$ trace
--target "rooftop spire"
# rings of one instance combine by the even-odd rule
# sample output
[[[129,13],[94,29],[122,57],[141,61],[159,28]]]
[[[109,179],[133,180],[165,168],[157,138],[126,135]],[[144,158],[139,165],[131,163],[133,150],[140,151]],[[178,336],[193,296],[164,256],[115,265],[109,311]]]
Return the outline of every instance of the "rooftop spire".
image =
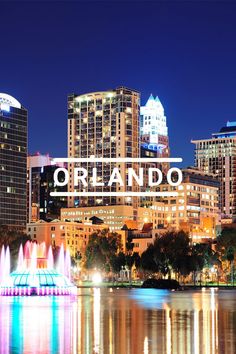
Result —
[[[146,103],[146,106],[151,104],[155,102],[155,99],[153,95],[151,94],[153,93],[151,93]]]
[[[149,99],[148,98],[148,102],[150,100],[154,100],[154,97],[151,92]]]

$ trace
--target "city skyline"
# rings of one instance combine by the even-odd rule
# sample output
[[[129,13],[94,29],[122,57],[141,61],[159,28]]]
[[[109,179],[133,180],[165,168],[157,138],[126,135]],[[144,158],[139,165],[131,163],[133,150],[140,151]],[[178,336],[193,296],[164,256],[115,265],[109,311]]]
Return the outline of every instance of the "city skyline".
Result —
[[[236,312],[236,115],[235,105],[236,83],[236,0],[0,0],[1,30],[0,65],[1,69],[0,96],[0,353],[34,354],[79,353],[141,354],[162,353],[201,354],[235,354]]]
[[[147,7],[137,2],[135,8],[131,2],[126,4],[106,3],[103,7],[98,3],[91,4],[61,3],[56,6],[52,3],[28,3],[27,16],[23,4],[12,4],[1,3],[2,23],[8,29],[2,39],[4,54],[0,59],[3,69],[1,79],[1,92],[7,92],[29,108],[29,152],[40,151],[55,156],[66,156],[66,102],[67,94],[74,92],[81,94],[88,92],[104,90],[122,85],[141,91],[141,104],[145,103],[151,93],[159,96],[163,104],[168,121],[171,151],[172,156],[183,156],[183,166],[193,165],[193,147],[190,140],[208,137],[214,130],[218,131],[227,120],[234,120],[235,70],[235,46],[234,42],[235,34],[234,22],[235,4],[229,3],[225,5],[220,3],[213,7],[206,3],[197,4],[149,3]],[[10,10],[11,16],[11,26],[7,26]],[[16,62],[13,58],[16,52],[20,52]],[[78,13],[84,13],[78,20]],[[122,15],[122,27],[119,20]],[[106,48],[106,57],[102,54]],[[52,136],[51,131],[57,131]]]
[[[68,148],[67,143],[67,133],[63,142],[63,150],[65,150],[63,153],[58,155],[57,152],[53,153],[55,150],[52,145],[49,145],[49,149],[46,151],[42,146],[46,144],[44,140],[43,144],[37,146],[35,150],[32,146],[32,142],[29,137],[36,132],[31,131],[31,135],[28,131],[29,138],[28,145],[28,156],[34,156],[43,154],[52,158],[62,157],[66,157]],[[181,167],[194,167],[195,163],[194,162],[194,150],[192,147],[192,140],[208,139],[210,135],[211,135],[220,130],[220,127],[229,122],[233,120],[228,119],[224,121],[223,120],[221,125],[217,129],[216,127],[210,130],[203,135],[199,135],[198,137],[190,139],[191,140],[187,142],[189,155],[187,158],[183,158],[183,162],[181,163]],[[171,126],[168,130],[169,135],[170,147],[170,151],[172,152],[173,141],[170,137],[174,134],[169,133]],[[11,92],[3,92],[3,94],[9,95],[17,99]],[[91,94],[91,92],[85,92],[80,94],[82,95]],[[182,155],[179,154],[182,158],[186,152],[185,148]],[[112,90],[112,88],[109,89],[105,88],[102,91]],[[145,106],[145,102],[141,102],[141,106]],[[171,156],[176,157],[178,154],[171,154]],[[146,101],[147,102],[149,98],[152,93],[150,93]],[[132,91],[136,89],[131,88]],[[141,92],[140,94],[141,98],[142,96]],[[29,124],[30,122],[30,116],[29,118]],[[119,86],[124,86],[123,84]],[[92,92],[97,92],[96,90]],[[65,121],[67,122],[67,117]],[[178,136],[177,139],[178,141]]]

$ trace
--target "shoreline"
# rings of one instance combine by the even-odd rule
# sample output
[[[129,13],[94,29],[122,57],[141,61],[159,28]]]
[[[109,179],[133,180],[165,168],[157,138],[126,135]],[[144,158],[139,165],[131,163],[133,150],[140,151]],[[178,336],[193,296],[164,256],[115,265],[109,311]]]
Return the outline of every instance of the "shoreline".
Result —
[[[77,289],[90,288],[98,288],[115,289],[119,289],[119,288],[131,290],[132,289],[152,289],[161,290],[180,291],[197,290],[208,289],[215,288],[213,289],[224,290],[236,290],[236,285],[217,285],[213,284],[201,285],[185,285],[180,287],[182,288],[178,289],[174,289],[162,288],[164,289],[152,287],[143,288],[142,285],[128,284],[109,284],[111,285],[105,284],[85,284],[83,285],[76,285]]]

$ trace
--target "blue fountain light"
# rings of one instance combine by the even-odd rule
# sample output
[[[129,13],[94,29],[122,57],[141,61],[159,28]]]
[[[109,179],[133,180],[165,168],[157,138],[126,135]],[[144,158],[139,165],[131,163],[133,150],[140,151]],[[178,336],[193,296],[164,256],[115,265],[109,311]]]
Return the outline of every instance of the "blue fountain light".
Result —
[[[38,244],[27,243],[25,249],[25,256],[24,258],[22,248],[19,252],[18,268],[10,274],[9,271],[9,260],[10,254],[2,249],[0,262],[2,265],[7,264],[5,271],[2,274],[2,278],[0,282],[0,295],[13,295],[17,296],[22,295],[68,295],[77,293],[77,289],[70,280],[70,258],[67,251],[64,261],[64,251],[63,246],[61,247],[59,260],[57,269],[53,267],[54,261],[52,258],[52,253],[50,248],[46,259],[46,251],[45,244],[37,245]]]

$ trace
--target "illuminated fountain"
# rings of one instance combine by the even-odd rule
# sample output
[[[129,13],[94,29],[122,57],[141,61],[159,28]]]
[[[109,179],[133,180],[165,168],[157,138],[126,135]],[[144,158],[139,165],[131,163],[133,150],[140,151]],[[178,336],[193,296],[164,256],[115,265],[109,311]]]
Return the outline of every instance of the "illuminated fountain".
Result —
[[[69,251],[64,252],[64,248],[63,245],[61,246],[57,262],[54,266],[54,259],[51,246],[49,248],[47,252],[45,243],[38,244],[28,241],[23,249],[21,245],[20,247],[18,257],[17,269],[10,274],[10,254],[9,247],[2,247],[0,255],[0,295],[11,295],[15,296],[28,295],[65,295],[76,294],[77,290],[75,286],[71,283],[70,276],[71,261]]]

